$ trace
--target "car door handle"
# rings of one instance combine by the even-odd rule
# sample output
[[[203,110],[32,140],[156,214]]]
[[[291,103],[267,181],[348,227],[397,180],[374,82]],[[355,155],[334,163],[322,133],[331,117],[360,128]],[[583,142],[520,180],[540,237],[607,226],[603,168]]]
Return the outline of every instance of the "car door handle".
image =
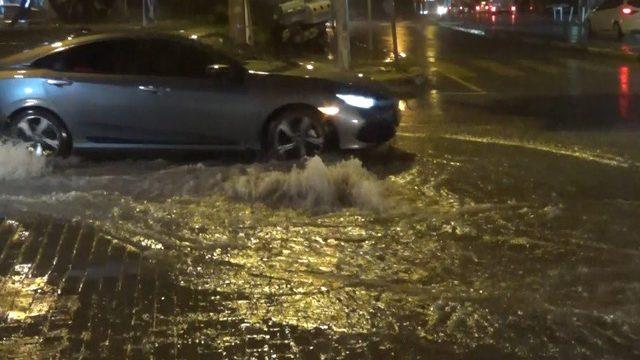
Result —
[[[48,79],[47,82],[47,84],[59,87],[69,86],[73,84],[73,82],[69,80],[63,79]]]
[[[138,89],[142,91],[151,93],[156,94],[158,94],[160,90],[160,89],[154,86],[139,86]]]

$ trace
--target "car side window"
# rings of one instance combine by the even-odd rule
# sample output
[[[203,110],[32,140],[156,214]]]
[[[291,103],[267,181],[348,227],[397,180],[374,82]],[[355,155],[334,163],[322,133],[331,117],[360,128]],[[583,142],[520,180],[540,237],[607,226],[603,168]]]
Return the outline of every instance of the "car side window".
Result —
[[[142,41],[136,57],[137,68],[141,74],[145,75],[175,77],[205,77],[207,67],[213,63],[220,64],[221,59],[217,59],[214,53],[196,44],[192,44],[176,40],[156,39]]]
[[[624,0],[606,0],[599,6],[598,6],[597,10],[603,10],[612,9],[622,5],[623,1]]]
[[[132,72],[131,66],[133,50],[135,45],[133,41],[129,40],[110,40],[75,46],[49,55],[35,61],[31,67],[48,69],[61,72],[108,74],[126,74]]]

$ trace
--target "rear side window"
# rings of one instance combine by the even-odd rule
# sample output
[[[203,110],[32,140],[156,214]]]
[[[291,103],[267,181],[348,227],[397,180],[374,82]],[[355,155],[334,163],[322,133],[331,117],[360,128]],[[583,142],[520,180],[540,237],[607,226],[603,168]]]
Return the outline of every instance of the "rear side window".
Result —
[[[627,3],[628,5],[638,8],[640,8],[640,0],[628,0]]]
[[[84,45],[80,45],[64,50],[60,51],[37,60],[32,65],[32,67],[48,69],[61,72],[85,73],[108,74],[125,74],[134,72],[132,66],[135,47],[135,42],[131,40],[114,40],[93,43]]]
[[[598,8],[598,10],[602,10],[611,9],[621,6],[623,2],[623,0],[605,0]]]
[[[196,44],[184,41],[161,39],[149,39],[141,42],[138,53],[136,57],[136,65],[142,75],[147,75],[171,77],[200,77],[205,76],[208,65],[225,63],[223,59],[216,56],[214,52],[208,50],[203,47]]]

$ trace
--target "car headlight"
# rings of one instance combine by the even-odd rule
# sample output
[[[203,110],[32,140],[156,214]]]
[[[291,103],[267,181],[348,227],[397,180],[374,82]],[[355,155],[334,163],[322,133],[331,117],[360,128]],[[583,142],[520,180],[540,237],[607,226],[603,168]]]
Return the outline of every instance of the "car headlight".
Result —
[[[403,112],[407,110],[408,106],[406,100],[399,100],[397,104],[397,107],[399,111]]]
[[[337,94],[336,96],[342,100],[347,104],[359,108],[368,109],[374,106],[376,102],[374,98],[363,96],[348,94]]]

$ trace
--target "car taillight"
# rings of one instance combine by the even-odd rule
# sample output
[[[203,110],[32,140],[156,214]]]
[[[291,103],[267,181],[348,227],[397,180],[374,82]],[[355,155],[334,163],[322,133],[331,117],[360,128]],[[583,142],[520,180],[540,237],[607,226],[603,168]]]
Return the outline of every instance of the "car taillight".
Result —
[[[496,12],[496,7],[494,6],[492,6],[491,9],[492,12]]]
[[[516,12],[516,6],[511,6],[511,10],[512,12]]]
[[[631,8],[626,7],[622,9],[622,13],[626,15],[630,15],[635,14],[639,11],[635,10],[631,9]]]
[[[480,10],[480,6],[476,6],[475,8],[477,12],[478,11]]]

